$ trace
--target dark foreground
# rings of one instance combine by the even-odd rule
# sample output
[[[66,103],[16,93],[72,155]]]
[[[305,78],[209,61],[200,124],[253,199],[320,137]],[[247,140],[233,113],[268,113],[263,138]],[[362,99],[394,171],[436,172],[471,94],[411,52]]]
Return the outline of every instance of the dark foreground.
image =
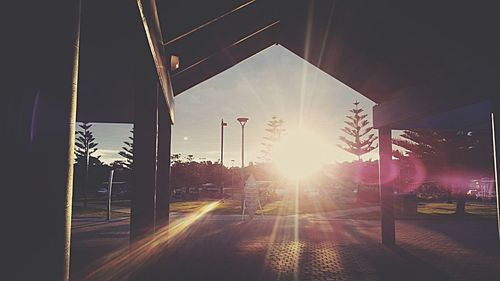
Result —
[[[235,217],[205,216],[200,218],[187,217],[173,223],[175,230],[164,234],[156,241],[147,241],[130,251],[125,250],[128,244],[128,219],[117,221],[111,223],[89,219],[76,220],[73,225],[72,270],[72,280],[181,280],[396,280],[500,280],[500,250],[496,241],[496,224],[494,220],[410,220],[397,222],[397,246],[387,247],[379,243],[380,230],[378,221],[333,220],[303,216],[298,219],[294,217],[272,217],[258,218],[249,222],[241,222]],[[177,224],[183,220],[185,224]]]

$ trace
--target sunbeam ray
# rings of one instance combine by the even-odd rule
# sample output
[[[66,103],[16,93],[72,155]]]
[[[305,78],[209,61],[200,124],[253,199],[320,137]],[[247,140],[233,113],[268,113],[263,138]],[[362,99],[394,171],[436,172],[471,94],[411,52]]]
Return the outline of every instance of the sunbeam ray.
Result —
[[[146,264],[161,252],[166,247],[180,241],[185,235],[191,226],[217,207],[222,202],[216,201],[204,206],[196,212],[173,222],[169,225],[157,230],[153,238],[147,237],[131,244],[129,248],[120,249],[106,256],[97,262],[96,269],[85,276],[84,280],[101,280],[106,281],[119,280],[123,280],[138,270],[142,266]]]

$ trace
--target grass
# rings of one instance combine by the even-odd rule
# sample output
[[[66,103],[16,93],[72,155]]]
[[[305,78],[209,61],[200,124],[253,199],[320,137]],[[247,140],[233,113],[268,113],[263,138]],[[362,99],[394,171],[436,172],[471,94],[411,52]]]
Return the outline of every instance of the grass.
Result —
[[[456,203],[446,203],[424,202],[419,202],[417,209],[417,214],[410,217],[405,217],[399,216],[400,219],[496,219],[497,214],[496,211],[496,206],[494,203],[474,202],[467,202],[465,210],[466,214],[462,216],[455,215]],[[357,219],[374,220],[380,218],[380,212],[378,210],[371,212],[341,218]]]
[[[491,219],[496,218],[496,206],[494,203],[474,202],[467,202],[465,216],[455,216],[456,203],[419,202],[416,215],[409,217],[400,217],[398,218],[425,219],[475,218],[484,219]],[[301,194],[299,202],[298,213],[305,214],[331,211],[370,206],[376,206],[376,204],[370,203],[359,204],[352,201],[322,196],[309,196]],[[282,199],[263,205],[262,213],[266,215],[291,215],[295,214],[295,201],[292,195]],[[198,210],[202,207],[216,200],[214,199],[207,199],[198,201],[174,202],[170,204],[170,212],[187,213],[194,212]],[[225,215],[232,214],[241,214],[241,200],[230,200],[226,199],[217,208],[212,211],[213,214]],[[74,206],[74,216],[83,217],[106,217],[106,210],[101,210],[89,209],[85,210],[81,207]],[[359,219],[374,220],[379,219],[380,215],[378,210],[370,212],[342,217],[348,219]],[[118,199],[113,201],[113,206],[121,206],[126,207],[131,205],[129,200]],[[127,214],[119,212],[113,212],[111,216],[120,217],[128,216]],[[104,203],[107,201],[97,198],[88,201],[94,203]],[[256,213],[261,214],[260,209]]]
[[[99,217],[106,218],[107,212],[106,210],[94,209],[90,208],[84,209],[83,207],[77,206],[73,206],[73,217],[86,218],[95,217]],[[114,218],[121,217],[127,217],[128,215],[127,213],[121,212],[112,211],[110,215]]]
[[[343,202],[338,202],[336,203],[330,200],[328,203],[323,200],[299,200],[299,209],[298,207],[299,214],[305,214],[321,212],[325,212],[343,209],[347,209],[357,207],[373,206],[375,204],[355,204]],[[295,201],[290,199],[284,199],[265,204],[262,207],[262,211],[257,209],[257,214],[274,215],[290,215],[295,214]],[[205,205],[213,201],[206,200],[204,201],[172,202],[170,206],[170,211],[172,212],[187,213],[196,211]],[[225,199],[218,207],[211,212],[214,214],[241,214],[241,200],[229,200]]]
[[[455,215],[456,203],[420,203],[418,207],[418,212],[422,214],[431,215]],[[496,205],[491,203],[475,202],[467,202],[465,210],[467,215],[472,215],[480,217],[496,217]]]

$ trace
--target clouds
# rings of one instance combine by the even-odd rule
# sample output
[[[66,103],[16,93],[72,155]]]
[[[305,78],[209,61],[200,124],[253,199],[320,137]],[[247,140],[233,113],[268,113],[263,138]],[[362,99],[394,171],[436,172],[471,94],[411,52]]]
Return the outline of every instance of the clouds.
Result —
[[[106,162],[104,163],[109,164],[117,160],[123,160],[123,157],[119,155],[118,156],[119,150],[115,149],[99,149],[97,152],[98,155],[101,155],[101,161]]]

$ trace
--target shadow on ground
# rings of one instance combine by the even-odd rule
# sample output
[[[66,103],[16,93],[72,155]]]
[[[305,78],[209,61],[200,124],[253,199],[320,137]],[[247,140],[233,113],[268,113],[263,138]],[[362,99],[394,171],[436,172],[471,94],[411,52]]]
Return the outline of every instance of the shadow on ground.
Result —
[[[500,251],[496,246],[494,221],[397,221],[398,246],[385,247],[379,243],[380,228],[377,221],[327,220],[298,219],[294,217],[276,217],[252,220],[248,222],[220,220],[213,220],[208,216],[195,221],[182,233],[164,245],[160,242],[152,243],[142,254],[142,259],[129,259],[123,263],[118,263],[109,254],[128,247],[128,220],[117,221],[109,224],[89,223],[86,227],[83,222],[76,223],[73,232],[72,265],[72,280],[85,280],[85,276],[103,266],[107,270],[95,280],[216,280],[422,280],[495,280],[500,274]]]

